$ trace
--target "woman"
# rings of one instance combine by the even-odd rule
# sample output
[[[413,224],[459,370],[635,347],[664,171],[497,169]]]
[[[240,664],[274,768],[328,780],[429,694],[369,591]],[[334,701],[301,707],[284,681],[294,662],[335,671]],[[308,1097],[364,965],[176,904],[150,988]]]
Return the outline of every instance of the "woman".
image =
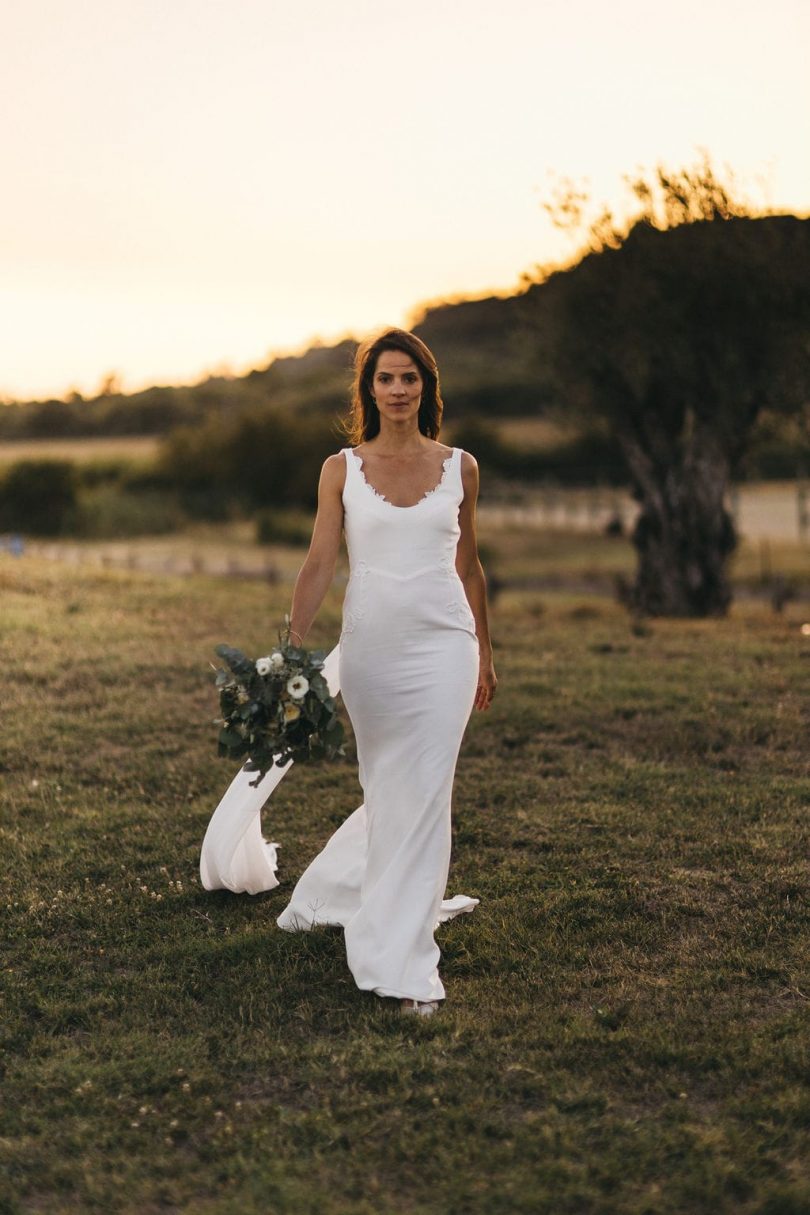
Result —
[[[350,564],[340,643],[340,687],[355,733],[365,803],[344,823],[301,878],[278,924],[292,930],[327,923],[344,925],[348,962],[359,988],[401,1000],[403,1009],[429,1016],[445,996],[437,968],[439,953],[433,934],[438,920],[473,908],[476,899],[442,901],[450,858],[450,805],[455,763],[470,710],[489,708],[496,686],[488,624],[485,580],[477,552],[475,528],[478,470],[472,455],[438,443],[442,406],[436,362],[425,343],[406,331],[391,329],[360,347],[356,356],[350,436],[355,445],[325,460],[321,476],[318,509],[310,550],[295,584],[290,619],[292,641],[302,644],[333,577],[342,529],[346,535]]]

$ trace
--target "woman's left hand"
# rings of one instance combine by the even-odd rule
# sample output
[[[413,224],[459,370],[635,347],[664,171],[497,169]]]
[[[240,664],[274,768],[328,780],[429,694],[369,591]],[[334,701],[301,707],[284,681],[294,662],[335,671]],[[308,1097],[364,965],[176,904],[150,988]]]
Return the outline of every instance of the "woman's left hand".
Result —
[[[497,685],[497,678],[495,674],[492,658],[485,658],[480,658],[478,683],[474,703],[474,707],[479,710],[485,710],[490,707]]]

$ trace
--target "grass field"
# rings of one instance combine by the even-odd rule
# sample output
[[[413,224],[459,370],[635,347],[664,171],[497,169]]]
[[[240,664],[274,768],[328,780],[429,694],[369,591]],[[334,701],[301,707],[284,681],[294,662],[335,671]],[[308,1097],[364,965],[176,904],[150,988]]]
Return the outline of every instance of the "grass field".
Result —
[[[160,439],[152,436],[124,436],[120,437],[102,437],[5,441],[0,442],[0,467],[22,460],[37,459],[57,460],[64,459],[82,464],[116,459],[138,461],[143,461],[153,458],[158,451]]]
[[[480,896],[479,908],[440,930],[448,1002],[433,1020],[416,1023],[351,983],[339,932],[284,935],[273,924],[299,872],[360,796],[353,764],[296,769],[281,786],[264,833],[281,842],[281,889],[255,898],[203,892],[196,881],[199,848],[207,821],[232,772],[215,754],[215,702],[207,664],[218,640],[264,651],[287,605],[288,588],[202,577],[159,577],[0,556],[0,645],[3,663],[2,810],[4,931],[0,1209],[5,1215],[180,1212],[196,1215],[548,1214],[553,1215],[804,1215],[810,1211],[807,928],[808,838],[807,698],[810,669],[807,604],[789,603],[781,617],[745,602],[725,621],[636,624],[606,598],[507,590],[493,613],[500,690],[494,709],[471,720],[457,773],[452,891]],[[327,600],[312,641],[333,645],[340,611],[337,589]],[[524,561],[515,545],[501,556],[508,570]]]

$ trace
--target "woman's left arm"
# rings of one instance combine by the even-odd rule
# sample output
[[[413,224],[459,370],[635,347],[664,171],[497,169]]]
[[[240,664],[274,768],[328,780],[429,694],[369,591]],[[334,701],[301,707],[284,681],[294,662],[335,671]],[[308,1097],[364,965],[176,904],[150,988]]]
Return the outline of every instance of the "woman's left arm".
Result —
[[[456,570],[464,586],[465,593],[475,620],[476,633],[479,644],[479,675],[474,707],[480,710],[489,708],[497,685],[497,679],[495,675],[489,626],[485,575],[478,554],[476,528],[476,509],[479,486],[479,475],[477,461],[468,453],[462,450],[461,461],[461,472],[464,495],[459,511],[460,536],[456,555]]]

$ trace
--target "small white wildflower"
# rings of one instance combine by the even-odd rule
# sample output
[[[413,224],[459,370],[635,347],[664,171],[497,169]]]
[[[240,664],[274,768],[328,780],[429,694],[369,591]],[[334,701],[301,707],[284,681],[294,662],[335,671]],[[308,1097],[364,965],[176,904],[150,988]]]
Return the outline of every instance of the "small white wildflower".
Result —
[[[291,697],[295,700],[303,699],[309,689],[309,682],[305,676],[301,675],[295,675],[287,683],[286,687]]]
[[[257,673],[261,676],[267,676],[273,668],[273,664],[269,655],[257,659],[255,665]]]

